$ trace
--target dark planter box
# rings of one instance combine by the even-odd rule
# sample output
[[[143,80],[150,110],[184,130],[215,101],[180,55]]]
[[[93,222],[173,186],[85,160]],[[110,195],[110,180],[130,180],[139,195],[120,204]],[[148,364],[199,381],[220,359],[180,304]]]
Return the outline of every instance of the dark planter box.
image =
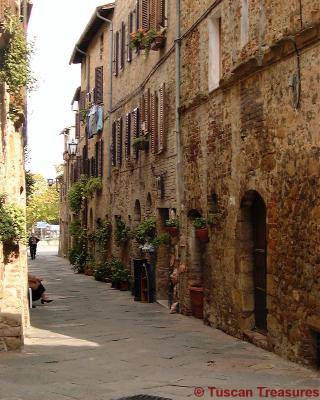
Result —
[[[201,287],[190,287],[190,298],[191,302],[192,314],[195,318],[203,319],[203,288]]]
[[[210,240],[209,239],[208,228],[204,228],[200,229],[196,229],[195,234],[196,232],[196,236],[201,242],[206,243]]]

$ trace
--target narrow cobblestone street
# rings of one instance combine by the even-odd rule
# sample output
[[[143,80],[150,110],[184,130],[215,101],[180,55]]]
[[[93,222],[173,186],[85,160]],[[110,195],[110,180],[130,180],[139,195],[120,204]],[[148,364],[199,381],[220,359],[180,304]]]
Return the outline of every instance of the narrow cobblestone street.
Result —
[[[110,285],[97,282],[89,277],[74,274],[66,260],[56,257],[55,249],[41,249],[39,256],[30,266],[31,272],[43,277],[50,296],[55,302],[42,306],[39,301],[31,313],[32,328],[27,332],[26,345],[22,353],[2,354],[0,358],[0,399],[23,400],[81,399],[85,400],[116,399],[137,394],[146,394],[173,399],[195,398],[194,387],[249,388],[264,386],[277,389],[284,388],[319,388],[320,377],[314,372],[285,361],[276,356],[203,325],[199,320],[178,315],[170,315],[166,309],[156,304],[135,303],[128,292],[121,292],[111,289]],[[203,398],[211,398],[207,390]],[[260,398],[256,390],[253,398]]]

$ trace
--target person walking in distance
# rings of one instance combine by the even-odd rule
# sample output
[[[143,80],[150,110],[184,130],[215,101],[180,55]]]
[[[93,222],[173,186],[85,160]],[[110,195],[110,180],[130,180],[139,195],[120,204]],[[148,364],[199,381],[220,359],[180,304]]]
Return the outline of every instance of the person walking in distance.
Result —
[[[32,233],[29,239],[29,243],[31,259],[35,259],[36,257],[37,245],[40,240],[40,239],[36,237],[34,233]]]

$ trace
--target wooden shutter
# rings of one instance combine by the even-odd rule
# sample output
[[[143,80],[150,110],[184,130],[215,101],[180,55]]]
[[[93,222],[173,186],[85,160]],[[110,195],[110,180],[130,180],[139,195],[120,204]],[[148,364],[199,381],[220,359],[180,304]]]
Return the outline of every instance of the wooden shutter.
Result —
[[[147,31],[149,30],[149,0],[141,0],[140,15],[140,27]]]
[[[150,8],[149,12],[150,16],[150,29],[154,29],[157,30],[157,22],[156,24],[157,19],[156,14],[157,16],[157,11],[156,13],[157,8],[156,6],[157,0],[150,0]]]
[[[144,100],[144,106],[145,112],[144,110],[145,122],[145,133],[148,134],[150,133],[150,89],[151,88],[147,89]]]
[[[165,27],[166,23],[166,15],[165,17],[166,9],[166,0],[152,0],[150,1],[155,1],[156,5],[156,25],[155,27],[157,31],[158,29],[159,31],[160,27]]]
[[[116,166],[116,136],[117,126],[116,121],[114,121],[112,127],[112,136],[111,153],[112,165],[115,166]]]
[[[119,32],[117,32],[115,33],[114,44],[114,75],[117,76],[118,76],[119,72]]]
[[[155,93],[151,95],[151,149],[154,154],[157,152],[158,132],[158,114],[157,110],[158,106],[157,97],[156,93]]]
[[[124,69],[125,63],[125,49],[126,33],[126,29],[125,24],[126,23],[122,22],[121,27],[121,39],[120,56],[120,68],[121,70]]]
[[[76,113],[75,114],[75,135],[76,139],[79,139],[80,137],[80,113],[78,112]]]
[[[145,101],[143,93],[140,97],[139,103],[140,117],[140,121],[141,133],[144,134],[145,132]]]
[[[99,175],[99,163],[100,147],[100,142],[97,142],[95,145],[95,176],[98,177]]]
[[[99,104],[103,103],[103,66],[102,66],[95,68],[95,81],[94,100],[95,104]]]
[[[127,114],[126,114],[125,133],[125,157],[127,161],[130,160],[131,154],[131,114],[129,113]]]
[[[140,1],[142,0],[137,0],[136,7],[136,29],[137,31],[140,27]]]
[[[80,121],[84,121],[85,119],[84,113],[83,112],[86,108],[86,93],[85,91],[81,91],[80,94],[79,105],[80,117]]]
[[[164,146],[165,126],[165,83],[163,83],[159,91],[159,145],[158,152],[160,152],[164,151]]]
[[[128,18],[128,36],[127,53],[127,61],[130,63],[132,60],[132,49],[130,45],[131,39],[131,38],[130,34],[133,33],[133,14],[131,11]]]
[[[117,122],[117,162],[118,166],[121,166],[122,164],[122,148],[123,140],[122,142],[123,130],[123,121],[122,116]]]
[[[139,108],[135,108],[133,112],[133,122],[132,126],[133,134],[134,138],[138,138],[140,135],[140,121],[139,112]],[[135,158],[138,159],[139,155],[139,151],[137,150],[135,153]]]
[[[100,176],[103,177],[104,163],[104,142],[105,141],[101,140],[100,145]]]

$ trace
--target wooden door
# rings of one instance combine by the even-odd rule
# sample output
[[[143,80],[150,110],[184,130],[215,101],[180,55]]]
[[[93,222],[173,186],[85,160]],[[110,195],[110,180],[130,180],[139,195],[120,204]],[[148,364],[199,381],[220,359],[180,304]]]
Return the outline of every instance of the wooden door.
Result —
[[[266,233],[266,207],[262,198],[257,194],[252,206],[253,249],[253,261],[254,287],[255,309],[255,325],[256,329],[262,332],[267,332],[267,256]]]

